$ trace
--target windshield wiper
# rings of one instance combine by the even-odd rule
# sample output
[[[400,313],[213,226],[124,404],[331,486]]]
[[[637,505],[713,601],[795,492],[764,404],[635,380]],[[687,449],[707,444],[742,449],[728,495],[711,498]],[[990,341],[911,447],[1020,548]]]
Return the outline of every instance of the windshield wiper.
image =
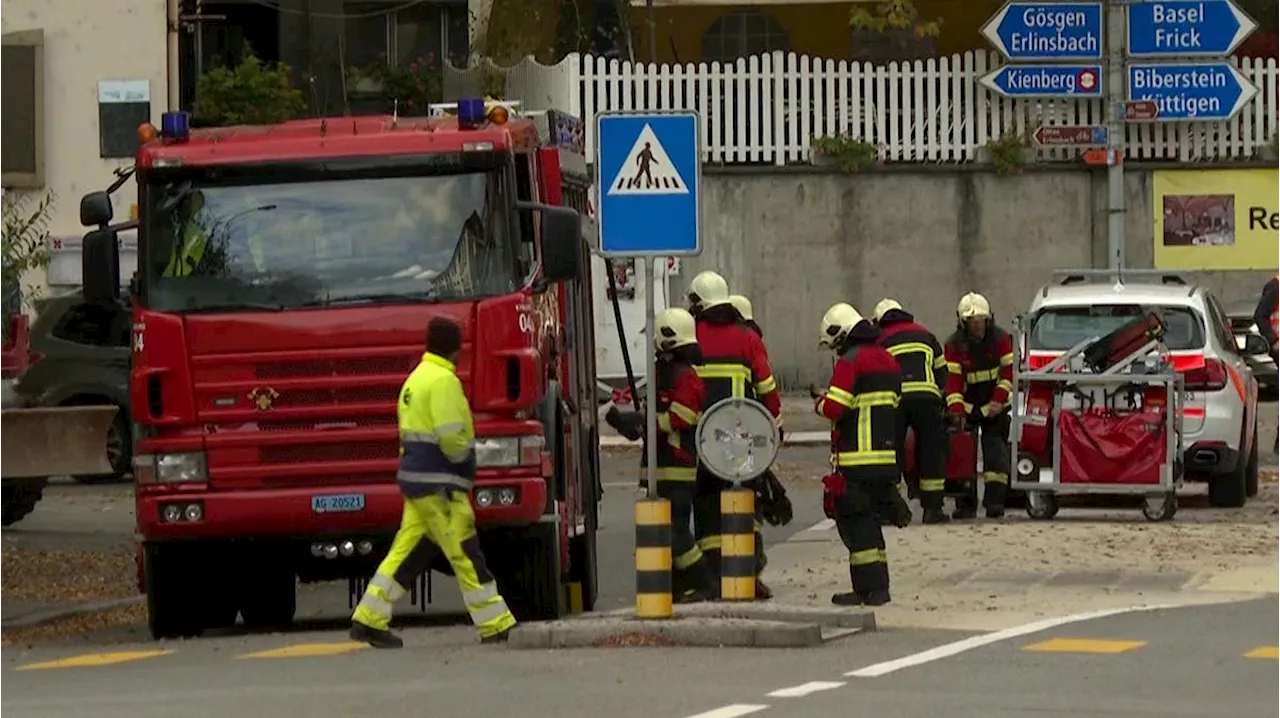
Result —
[[[284,305],[250,302],[227,302],[229,303],[203,305],[183,310],[187,313],[200,312],[245,310],[279,312],[285,309]]]
[[[300,306],[338,306],[356,304],[379,304],[412,303],[416,304],[433,303],[440,301],[435,295],[424,293],[401,294],[393,293],[379,293],[338,297],[328,297],[305,302]]]

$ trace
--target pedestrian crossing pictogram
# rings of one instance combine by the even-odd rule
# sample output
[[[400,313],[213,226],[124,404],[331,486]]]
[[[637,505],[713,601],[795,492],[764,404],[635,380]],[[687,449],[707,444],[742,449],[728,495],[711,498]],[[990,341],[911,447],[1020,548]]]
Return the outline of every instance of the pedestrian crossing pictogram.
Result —
[[[666,195],[689,194],[689,188],[658,139],[651,126],[646,122],[606,193],[612,195]]]

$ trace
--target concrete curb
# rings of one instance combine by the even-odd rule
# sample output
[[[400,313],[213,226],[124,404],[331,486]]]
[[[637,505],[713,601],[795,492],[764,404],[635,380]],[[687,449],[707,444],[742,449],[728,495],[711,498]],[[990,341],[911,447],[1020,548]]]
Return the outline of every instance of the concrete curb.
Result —
[[[784,437],[784,446],[822,446],[830,444],[831,437],[829,432],[817,431],[787,433]],[[618,435],[601,435],[599,445],[603,448],[639,448],[642,444],[638,441],[632,441]]]
[[[38,611],[14,619],[0,621],[0,628],[7,630],[14,629],[27,628],[78,615],[103,612],[143,603],[145,599],[144,595],[92,603],[81,604]]]
[[[676,606],[672,618],[667,620],[637,619],[629,608],[558,621],[519,625],[511,634],[509,644],[512,649],[545,649],[645,645],[645,638],[656,644],[701,647],[799,648],[814,646],[864,631],[875,631],[874,612],[859,609],[837,610],[784,605],[752,604],[738,605],[707,603]]]

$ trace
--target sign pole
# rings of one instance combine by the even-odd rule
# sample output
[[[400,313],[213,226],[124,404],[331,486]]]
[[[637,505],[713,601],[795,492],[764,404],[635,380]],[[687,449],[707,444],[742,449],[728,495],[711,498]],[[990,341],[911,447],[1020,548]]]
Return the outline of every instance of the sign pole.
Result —
[[[1126,19],[1125,6],[1116,0],[1107,0],[1106,107],[1109,113],[1108,122],[1108,149],[1107,166],[1108,202],[1107,228],[1108,246],[1108,268],[1119,272],[1125,267],[1125,184],[1122,158],[1125,145],[1125,125],[1124,110],[1127,97],[1126,46]]]
[[[643,281],[645,294],[646,380],[646,440],[645,444],[646,458],[646,478],[647,496],[651,500],[656,498],[657,427],[656,414],[657,403],[656,354],[654,350],[655,322],[655,283],[653,263],[653,257],[645,256],[637,258],[643,265]]]

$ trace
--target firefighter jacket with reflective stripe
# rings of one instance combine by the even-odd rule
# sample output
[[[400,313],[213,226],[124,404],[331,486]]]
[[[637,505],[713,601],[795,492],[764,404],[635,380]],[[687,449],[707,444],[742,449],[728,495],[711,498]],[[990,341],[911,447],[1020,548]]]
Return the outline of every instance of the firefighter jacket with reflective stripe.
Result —
[[[410,498],[420,498],[428,495],[456,490],[469,491],[473,484],[476,467],[474,448],[474,425],[467,398],[453,364],[444,358],[428,352],[403,384],[399,395],[398,414],[401,447],[398,481],[403,494]]]
[[[659,435],[657,447],[657,480],[662,481],[681,481],[694,482],[696,478],[697,456],[695,440],[695,433],[707,396],[704,383],[693,367],[682,362],[659,360],[657,364],[657,412],[656,421]]]
[[[184,227],[171,252],[169,261],[163,271],[163,277],[184,277],[192,274],[203,258],[208,242],[208,237],[200,226],[193,222],[189,222]]]
[[[1262,295],[1254,313],[1254,322],[1259,332],[1271,347],[1273,352],[1280,337],[1280,277],[1270,279],[1263,288]]]
[[[764,346],[759,336],[738,321],[721,323],[699,318],[697,325],[697,337],[704,359],[703,364],[696,369],[706,386],[708,406],[730,396],[751,398],[761,401],[775,418],[775,423],[781,426],[781,401]]]
[[[880,322],[880,335],[878,343],[894,357],[900,367],[902,375],[902,398],[931,398],[941,403],[948,375],[944,351],[937,338],[926,328],[915,322],[912,315],[902,310],[893,309],[885,313]]]
[[[997,413],[1008,408],[1012,391],[1013,365],[1015,360],[1012,339],[1009,334],[993,323],[989,323],[985,336],[979,340],[971,340],[962,325],[946,342],[945,355],[948,371],[945,398],[949,411],[955,414],[968,415],[976,408],[987,414],[986,406],[992,402],[999,406]]]
[[[896,414],[901,392],[901,374],[897,361],[884,349],[873,343],[874,339],[863,342],[855,339],[835,364],[829,386],[815,407],[818,413],[833,422],[832,439],[836,465],[850,478],[874,478],[897,473],[896,441]]]

